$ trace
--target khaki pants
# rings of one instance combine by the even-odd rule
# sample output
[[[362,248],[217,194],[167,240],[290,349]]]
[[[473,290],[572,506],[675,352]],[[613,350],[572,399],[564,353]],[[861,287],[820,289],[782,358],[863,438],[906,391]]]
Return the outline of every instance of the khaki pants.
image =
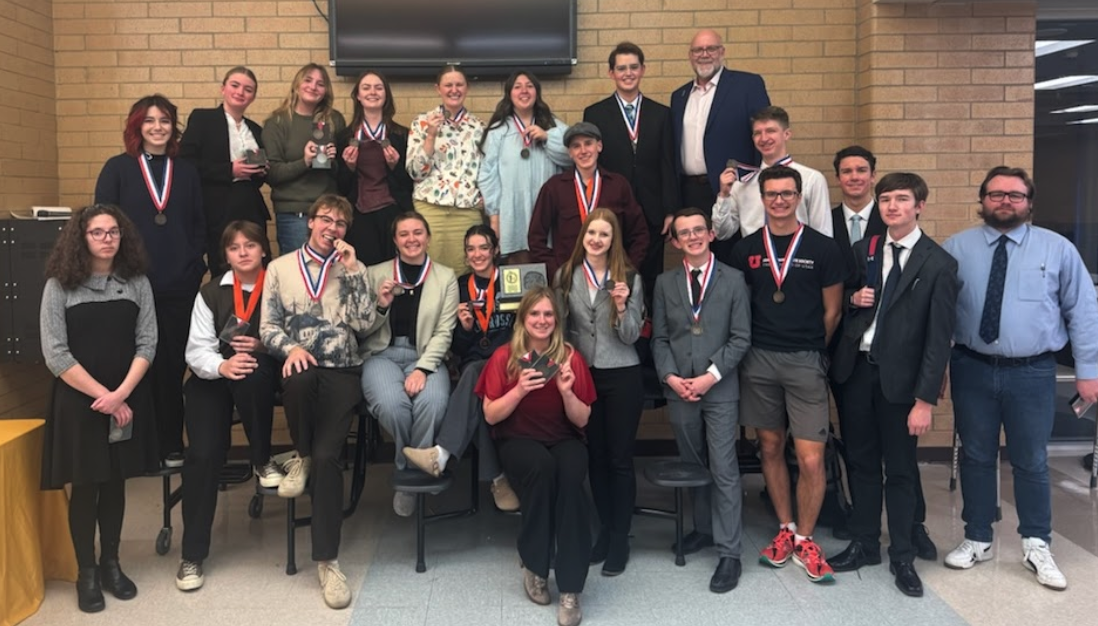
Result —
[[[415,209],[425,217],[432,233],[429,251],[432,260],[454,270],[456,274],[462,274],[465,266],[464,255],[464,234],[471,226],[484,223],[483,211],[479,208],[445,207],[417,200],[413,202]]]

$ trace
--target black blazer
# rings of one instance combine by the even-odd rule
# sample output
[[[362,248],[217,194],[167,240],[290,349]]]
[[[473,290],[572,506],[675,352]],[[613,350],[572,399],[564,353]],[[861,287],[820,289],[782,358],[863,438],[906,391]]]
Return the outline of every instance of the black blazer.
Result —
[[[764,81],[758,74],[732,70],[725,68],[720,75],[704,133],[703,147],[708,179],[714,194],[719,193],[719,177],[726,167],[728,159],[736,159],[741,162],[758,165],[761,161],[761,156],[754,146],[750,119],[753,114],[771,104]],[[675,90],[671,97],[672,122],[674,137],[675,164],[681,174],[681,150],[685,109],[687,101],[695,82],[691,81]]]
[[[234,219],[244,219],[262,224],[271,218],[260,190],[265,181],[265,176],[253,176],[249,181],[233,182],[230,154],[230,138],[223,105],[210,109],[196,109],[191,112],[180,145],[180,156],[193,164],[199,173],[207,226],[213,228],[226,221]],[[262,126],[247,118],[243,118],[259,147],[263,149]]]
[[[406,167],[408,139],[408,129],[394,122],[388,125],[386,136],[399,155],[398,163],[388,170],[387,181],[390,193],[398,206],[404,211],[410,211],[414,209],[412,198],[413,184]],[[357,196],[357,171],[347,166],[342,160],[342,153],[349,144],[357,129],[350,125],[336,136],[337,151],[339,166],[337,173],[337,181],[339,192],[348,199],[352,207],[356,206]]]
[[[878,328],[887,331],[879,336],[880,383],[883,394],[890,403],[911,404],[917,399],[936,405],[949,358],[956,314],[955,308],[959,286],[956,260],[924,233],[916,243],[904,268],[895,295],[890,298],[889,306],[880,313]],[[852,307],[848,302],[855,289],[847,289],[846,294],[846,318],[842,333],[832,357],[829,375],[834,382],[844,384],[851,375],[863,335],[872,322],[877,307],[865,308]],[[866,284],[868,246],[870,238],[866,237],[854,245],[854,254],[860,285]],[[879,259],[875,277],[870,278],[871,283],[880,286],[883,263]],[[877,257],[883,260],[885,242],[883,237],[879,240]]]
[[[841,202],[832,209],[833,231],[833,238],[839,245],[842,254],[848,279],[856,279],[854,256]],[[863,239],[878,235],[884,238],[887,228],[880,216],[879,209],[875,201],[866,228],[863,234]],[[860,288],[861,284],[854,288]]]
[[[662,226],[665,217],[673,214],[680,208],[679,187],[675,168],[674,143],[671,126],[670,108],[645,97],[642,101],[640,111],[638,144],[634,153],[626,124],[614,95],[587,107],[584,112],[584,121],[594,123],[602,133],[603,150],[599,156],[599,164],[609,170],[623,176],[628,180],[649,224]]]

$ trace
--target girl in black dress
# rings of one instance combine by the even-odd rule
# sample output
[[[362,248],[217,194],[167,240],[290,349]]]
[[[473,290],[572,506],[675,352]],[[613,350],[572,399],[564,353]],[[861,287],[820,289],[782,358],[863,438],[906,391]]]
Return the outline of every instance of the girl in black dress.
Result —
[[[137,587],[120,569],[118,558],[125,503],[125,478],[156,470],[158,459],[151,391],[143,380],[156,353],[157,331],[151,286],[145,275],[146,261],[142,243],[132,222],[117,207],[98,204],[79,210],[62,229],[48,262],[40,315],[42,350],[47,365],[56,377],[45,429],[42,480],[43,488],[54,489],[72,483],[69,522],[79,569],[77,588],[79,609],[92,613],[105,608],[102,588],[112,592],[116,598],[127,600],[137,596]],[[95,553],[95,528],[100,530],[100,557],[97,568]]]

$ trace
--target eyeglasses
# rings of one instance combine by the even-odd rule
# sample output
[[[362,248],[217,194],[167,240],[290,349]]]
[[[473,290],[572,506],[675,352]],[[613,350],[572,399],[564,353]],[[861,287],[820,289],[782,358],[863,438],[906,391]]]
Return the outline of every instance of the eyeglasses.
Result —
[[[702,237],[709,232],[708,228],[703,226],[699,226],[691,229],[684,229],[676,231],[676,236],[680,239],[688,239],[694,237]]]
[[[1018,203],[1028,199],[1029,195],[1021,192],[1011,192],[994,191],[986,193],[986,197],[992,201],[996,202],[1000,202],[1007,198],[1013,203]]]
[[[799,192],[791,190],[785,190],[781,191],[767,191],[762,193],[763,198],[768,202],[772,202],[780,198],[785,201],[791,201],[799,195]]]
[[[323,227],[329,227],[335,225],[337,228],[344,229],[348,228],[348,222],[344,220],[334,220],[326,215],[317,215],[314,219],[318,220]]]
[[[724,49],[723,45],[712,45],[710,46],[705,46],[693,47],[689,49],[690,54],[694,56],[700,56],[704,55],[713,56]]]
[[[615,72],[622,73],[629,71],[636,72],[640,70],[642,66],[639,64],[630,64],[626,65],[625,64],[621,65],[618,65],[613,68]]]
[[[121,230],[118,228],[114,228],[107,230],[97,228],[85,232],[95,241],[114,240],[120,239],[121,235]]]

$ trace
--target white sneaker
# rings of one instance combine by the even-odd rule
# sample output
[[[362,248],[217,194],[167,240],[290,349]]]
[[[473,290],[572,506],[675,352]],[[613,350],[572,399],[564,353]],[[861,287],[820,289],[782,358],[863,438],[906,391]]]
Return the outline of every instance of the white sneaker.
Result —
[[[394,495],[393,504],[394,511],[398,516],[405,517],[410,517],[415,513],[416,503],[416,498],[415,494],[397,491]]]
[[[203,570],[200,562],[182,560],[177,574],[176,583],[177,588],[182,591],[189,591],[196,590],[202,587],[204,580]]]
[[[945,565],[950,568],[955,569],[968,569],[974,566],[978,562],[986,561],[993,558],[993,552],[991,547],[991,543],[987,543],[966,539],[945,557]]]
[[[1028,569],[1035,572],[1038,583],[1055,590],[1064,590],[1067,586],[1066,578],[1055,563],[1048,544],[1041,538],[1023,538],[1023,565]]]
[[[272,458],[264,465],[253,468],[255,475],[258,479],[260,486],[264,488],[271,488],[278,487],[281,483],[285,476],[278,464]]]
[[[296,454],[286,462],[284,466],[286,474],[278,486],[278,496],[284,498],[295,498],[300,496],[304,492],[307,480],[311,462],[311,457],[301,457]]]
[[[351,593],[346,581],[346,577],[340,570],[337,561],[318,562],[318,576],[323,592],[324,601],[331,609],[342,609],[347,607],[351,600]]]

